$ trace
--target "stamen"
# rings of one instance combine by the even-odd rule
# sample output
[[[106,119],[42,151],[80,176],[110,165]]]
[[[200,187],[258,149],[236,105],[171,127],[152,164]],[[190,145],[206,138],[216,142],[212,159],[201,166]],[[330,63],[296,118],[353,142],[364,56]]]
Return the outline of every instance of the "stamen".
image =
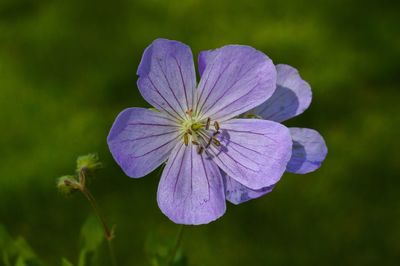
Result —
[[[220,127],[218,122],[216,121],[214,121],[214,126],[217,131],[219,131]]]
[[[212,141],[212,138],[209,138],[208,142],[205,147],[206,148],[207,148],[211,145]]]
[[[188,133],[185,133],[184,136],[184,143],[187,147],[188,145],[189,140]]]
[[[207,152],[207,148],[211,146],[217,147],[222,145],[220,141],[215,137],[220,134],[220,127],[219,122],[215,121],[211,124],[212,118],[208,117],[205,122],[204,120],[200,121],[191,117],[191,118],[184,122],[183,125],[184,129],[183,134],[183,141],[186,146],[188,146],[189,142],[196,146],[197,152],[198,154],[202,154],[203,152]],[[192,115],[192,111],[190,108],[186,113],[189,115]]]
[[[219,140],[213,137],[212,139],[214,143],[216,146],[220,146],[221,144]]]
[[[185,112],[185,113],[189,115],[189,117],[193,117],[192,116],[193,109],[190,109]]]
[[[211,118],[209,117],[208,116],[205,128],[207,131],[209,129]]]

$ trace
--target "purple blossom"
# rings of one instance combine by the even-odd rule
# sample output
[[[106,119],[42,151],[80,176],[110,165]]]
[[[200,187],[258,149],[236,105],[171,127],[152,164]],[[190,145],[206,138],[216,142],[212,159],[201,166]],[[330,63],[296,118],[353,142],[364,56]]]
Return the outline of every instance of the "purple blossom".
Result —
[[[200,81],[197,85],[194,64],[190,48],[180,42],[161,39],[157,39],[145,50],[137,72],[139,78],[137,84],[142,95],[157,111],[140,108],[127,108],[119,114],[111,129],[107,141],[111,152],[114,158],[128,176],[135,178],[143,177],[166,161],[157,192],[158,204],[162,212],[174,222],[182,224],[203,224],[208,223],[222,216],[226,208],[225,188],[223,175],[228,175],[232,181],[254,190],[258,190],[273,186],[281,177],[291,156],[292,142],[289,129],[277,122],[258,119],[238,119],[237,116],[263,103],[274,93],[276,86],[276,70],[271,60],[264,54],[248,46],[230,45],[214,50],[200,53],[199,62]]]
[[[244,116],[257,117],[272,121],[281,122],[296,116],[302,113],[309,107],[312,97],[311,88],[309,84],[301,78],[297,70],[289,65],[280,64],[276,65],[277,75],[277,88],[271,97],[259,106],[247,112]],[[314,171],[320,167],[326,156],[327,152],[327,148],[323,138],[316,130],[305,128],[294,128],[289,128],[293,142],[293,148],[291,158],[286,167],[286,171],[298,174],[305,174]],[[226,190],[226,197],[228,201],[237,204],[262,196],[272,191],[274,185],[256,190],[250,188],[238,182],[233,178],[223,174]]]

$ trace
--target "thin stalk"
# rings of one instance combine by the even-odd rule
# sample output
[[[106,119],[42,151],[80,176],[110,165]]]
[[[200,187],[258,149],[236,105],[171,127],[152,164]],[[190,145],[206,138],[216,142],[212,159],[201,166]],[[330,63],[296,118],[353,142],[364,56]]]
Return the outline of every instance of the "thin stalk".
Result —
[[[181,244],[184,229],[184,225],[182,224],[179,229],[177,235],[175,244],[170,254],[169,258],[167,262],[167,265],[172,265],[173,262],[178,250],[179,250],[180,242]]]
[[[86,188],[85,183],[85,178],[84,171],[80,171],[80,182],[81,186],[80,190],[89,202],[93,209],[97,217],[102,225],[106,239],[108,243],[108,247],[111,260],[112,266],[117,266],[116,258],[114,252],[113,246],[112,244],[112,240],[114,236],[113,232],[107,224],[104,217],[99,208],[95,199],[89,190]]]
[[[109,227],[105,221],[104,217],[100,211],[100,210],[93,196],[87,188],[83,188],[85,189],[81,190],[83,194],[89,202],[91,205],[97,217],[101,223],[103,227],[106,239],[109,241],[113,238],[112,232]]]

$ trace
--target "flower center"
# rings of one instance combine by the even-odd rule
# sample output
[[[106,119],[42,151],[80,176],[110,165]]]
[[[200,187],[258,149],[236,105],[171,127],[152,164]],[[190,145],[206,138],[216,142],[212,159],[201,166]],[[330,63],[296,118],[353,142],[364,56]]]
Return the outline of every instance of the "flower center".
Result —
[[[192,144],[197,146],[197,152],[200,154],[212,145],[217,146],[221,145],[220,141],[216,137],[220,133],[219,129],[220,129],[218,121],[212,121],[210,117],[206,119],[201,120],[196,117],[192,117],[192,113],[189,109],[186,113],[190,116],[182,122],[181,126],[182,140],[186,146],[191,142]]]

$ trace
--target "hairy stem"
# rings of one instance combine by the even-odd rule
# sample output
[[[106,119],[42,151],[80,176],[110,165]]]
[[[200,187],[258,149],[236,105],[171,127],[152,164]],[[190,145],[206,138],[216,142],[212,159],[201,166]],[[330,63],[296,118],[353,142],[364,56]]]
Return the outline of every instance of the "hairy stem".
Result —
[[[102,225],[104,230],[105,236],[108,241],[110,241],[113,237],[112,233],[109,227],[105,221],[104,217],[100,211],[100,210],[93,196],[87,188],[84,188],[81,190],[83,194],[89,202],[91,205],[95,213]]]
[[[114,236],[113,232],[107,224],[104,217],[99,208],[95,199],[89,190],[86,188],[85,183],[85,178],[84,171],[80,171],[80,182],[81,186],[80,190],[85,197],[89,202],[92,207],[93,210],[102,225],[106,239],[108,243],[108,247],[112,266],[117,266],[116,258],[114,252],[113,246],[112,244],[112,240]]]

